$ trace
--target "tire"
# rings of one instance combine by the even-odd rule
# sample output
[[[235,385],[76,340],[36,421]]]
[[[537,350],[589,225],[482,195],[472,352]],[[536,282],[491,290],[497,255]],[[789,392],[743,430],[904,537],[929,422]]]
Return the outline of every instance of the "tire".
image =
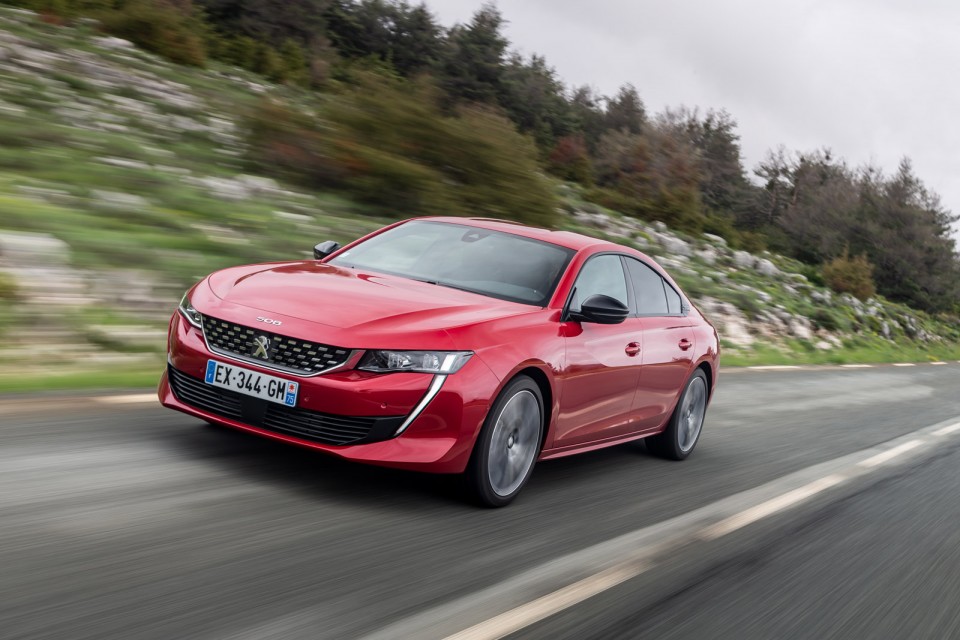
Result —
[[[502,507],[512,502],[529,479],[539,453],[544,429],[544,412],[542,395],[538,386],[531,378],[521,375],[512,380],[500,393],[490,409],[475,446],[467,471],[467,481],[471,494],[480,504],[490,507]]]
[[[657,456],[677,461],[686,459],[693,451],[701,434],[706,412],[709,390],[705,373],[698,368],[688,381],[666,428],[662,433],[646,438],[645,442],[649,451]]]

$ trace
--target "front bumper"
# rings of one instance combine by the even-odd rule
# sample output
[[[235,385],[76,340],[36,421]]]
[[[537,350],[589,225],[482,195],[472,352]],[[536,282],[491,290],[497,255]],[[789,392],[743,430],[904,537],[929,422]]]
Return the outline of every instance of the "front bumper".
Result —
[[[346,459],[385,466],[438,473],[458,473],[465,470],[475,441],[499,382],[479,358],[474,358],[455,374],[447,376],[431,400],[428,394],[436,383],[434,375],[406,373],[374,374],[353,370],[339,370],[313,377],[284,376],[301,384],[296,408],[287,408],[207,385],[203,381],[207,360],[231,361],[225,356],[208,351],[201,332],[174,313],[169,330],[168,370],[163,374],[158,391],[161,404],[205,420],[336,455]],[[244,361],[237,365],[276,376],[277,372]],[[393,436],[399,427],[406,425],[400,436]]]

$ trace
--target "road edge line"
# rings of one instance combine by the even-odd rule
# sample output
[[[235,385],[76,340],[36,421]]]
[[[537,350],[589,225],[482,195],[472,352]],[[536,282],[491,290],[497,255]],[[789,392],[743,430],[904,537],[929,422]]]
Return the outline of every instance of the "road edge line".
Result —
[[[614,587],[624,581],[613,582],[605,589],[598,589],[604,580],[589,581],[599,575],[629,575],[627,580],[637,577],[656,565],[658,558],[669,556],[671,551],[691,543],[715,540],[764,519],[800,506],[816,496],[850,486],[854,482],[936,450],[948,435],[960,433],[959,416],[921,428],[878,445],[811,466],[659,523],[644,527],[553,559],[492,585],[389,624],[363,637],[367,640],[385,640],[403,637],[485,640],[493,640],[515,632]],[[577,584],[595,587],[574,592],[582,595],[566,607],[556,609],[545,604],[561,602]],[[869,467],[861,464],[873,460]]]

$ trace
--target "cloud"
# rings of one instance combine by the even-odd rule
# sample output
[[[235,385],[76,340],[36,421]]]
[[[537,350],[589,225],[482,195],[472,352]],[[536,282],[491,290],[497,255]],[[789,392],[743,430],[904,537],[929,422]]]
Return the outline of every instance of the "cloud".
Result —
[[[918,174],[952,211],[960,212],[960,127],[956,126],[956,105],[960,105],[960,85],[952,81],[960,63],[960,41],[954,36],[960,21],[960,3],[942,1],[842,0],[783,3],[757,0],[655,2],[628,0],[499,0],[498,5],[508,22],[506,33],[515,47],[526,53],[542,53],[569,85],[591,85],[602,93],[613,94],[622,83],[634,83],[650,110],[679,105],[726,108],[738,121],[747,168],[753,168],[768,150],[782,144],[797,151],[828,147],[854,165],[876,163],[891,173],[904,155],[910,157]],[[428,0],[428,5],[445,24],[467,20],[480,5],[479,0]]]

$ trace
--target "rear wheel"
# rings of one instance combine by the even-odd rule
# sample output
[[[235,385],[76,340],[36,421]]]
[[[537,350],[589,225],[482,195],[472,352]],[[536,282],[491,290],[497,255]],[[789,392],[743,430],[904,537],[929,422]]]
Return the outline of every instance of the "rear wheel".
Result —
[[[473,494],[480,503],[492,507],[500,507],[510,503],[518,494],[529,478],[539,452],[543,429],[544,415],[542,394],[534,381],[526,376],[518,376],[507,385],[497,398],[488,414],[475,447],[467,472],[467,479]]]
[[[647,448],[656,455],[673,460],[682,460],[689,456],[699,439],[704,421],[709,393],[706,376],[702,369],[698,369],[688,381],[675,410],[665,430],[661,433],[646,439]]]

